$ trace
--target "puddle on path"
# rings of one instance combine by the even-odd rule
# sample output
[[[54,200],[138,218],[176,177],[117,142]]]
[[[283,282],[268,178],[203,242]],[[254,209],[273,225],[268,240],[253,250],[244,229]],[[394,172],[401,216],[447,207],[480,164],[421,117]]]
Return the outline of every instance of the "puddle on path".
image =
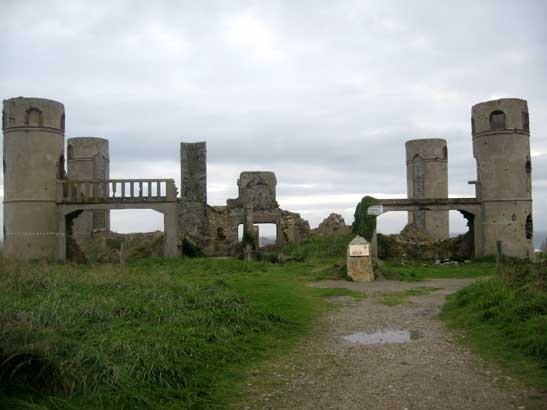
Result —
[[[352,343],[359,344],[369,345],[374,344],[390,344],[405,343],[410,342],[411,338],[410,332],[405,330],[384,330],[380,331],[371,333],[363,332],[359,332],[346,336],[342,336],[343,339]]]

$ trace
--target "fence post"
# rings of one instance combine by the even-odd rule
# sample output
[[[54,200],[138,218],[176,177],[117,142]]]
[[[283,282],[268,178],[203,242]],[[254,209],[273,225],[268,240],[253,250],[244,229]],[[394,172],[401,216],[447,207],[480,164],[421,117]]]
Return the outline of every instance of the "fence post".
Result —
[[[127,253],[127,243],[125,239],[122,239],[120,245],[120,250],[119,254],[120,260],[120,270],[124,273],[126,269]]]
[[[499,278],[503,277],[502,276],[503,252],[502,254],[502,241],[496,241],[496,276]]]

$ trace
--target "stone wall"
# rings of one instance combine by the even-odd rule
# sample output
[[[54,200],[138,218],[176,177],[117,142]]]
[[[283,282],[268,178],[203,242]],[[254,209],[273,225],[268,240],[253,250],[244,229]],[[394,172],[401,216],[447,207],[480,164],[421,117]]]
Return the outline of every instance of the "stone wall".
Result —
[[[346,225],[344,218],[339,214],[331,213],[328,217],[323,220],[319,226],[312,231],[314,233],[320,236],[343,235],[349,234],[353,231],[350,225]]]

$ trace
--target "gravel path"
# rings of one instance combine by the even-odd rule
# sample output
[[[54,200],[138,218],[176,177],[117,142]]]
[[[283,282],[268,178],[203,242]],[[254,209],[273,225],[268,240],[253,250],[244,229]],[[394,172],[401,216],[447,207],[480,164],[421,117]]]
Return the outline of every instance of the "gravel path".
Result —
[[[286,356],[254,371],[247,386],[250,400],[236,408],[249,410],[284,409],[405,410],[462,410],[547,409],[547,395],[521,386],[497,368],[485,363],[456,341],[457,335],[447,330],[437,316],[446,296],[472,282],[464,279],[441,279],[418,284],[393,281],[377,281],[373,283],[361,283],[337,281],[326,281],[313,285],[319,287],[343,287],[366,292],[370,296],[361,302],[348,297],[332,298],[331,302],[341,305],[341,309],[333,309],[324,319],[316,331]],[[376,332],[383,330],[406,330],[413,337],[408,343],[362,345],[346,341],[342,337],[359,332]],[[408,303],[388,307],[379,301],[384,292],[401,292],[418,286],[441,288],[427,295],[408,297]]]

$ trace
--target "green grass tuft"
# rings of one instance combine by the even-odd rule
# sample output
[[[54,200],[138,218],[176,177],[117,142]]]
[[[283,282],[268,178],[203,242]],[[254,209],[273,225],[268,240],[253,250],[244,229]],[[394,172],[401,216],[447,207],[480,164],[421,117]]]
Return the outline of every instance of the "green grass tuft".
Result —
[[[421,286],[419,286],[408,290],[400,292],[384,292],[376,293],[375,296],[376,300],[385,305],[390,306],[395,306],[410,303],[407,297],[426,295],[435,291],[440,290],[440,288]]]
[[[513,266],[508,265],[503,280],[498,278],[481,280],[450,296],[444,307],[442,316],[451,327],[465,330],[471,344],[483,355],[510,368],[512,372],[531,382],[547,387],[547,267],[523,262],[513,262]]]
[[[487,261],[475,261],[468,263],[441,265],[408,262],[403,265],[399,262],[391,261],[386,261],[379,266],[380,272],[388,279],[407,281],[421,281],[429,279],[444,278],[472,278],[493,275],[495,274],[495,262]]]
[[[297,243],[288,243],[282,248],[282,253],[290,257],[313,263],[334,263],[342,261],[345,257],[349,242],[353,239],[354,235],[342,235],[322,236],[312,235],[304,241]]]
[[[291,263],[280,265],[258,262],[247,263],[237,260],[147,258],[129,263],[123,274],[116,265],[64,265],[33,263],[16,263],[0,258],[0,282],[3,286],[0,301],[0,408],[39,409],[221,409],[238,393],[245,367],[281,352],[309,330],[314,321],[328,306],[322,298],[328,293],[305,286],[311,279],[332,275],[332,271],[315,271],[312,265]]]

